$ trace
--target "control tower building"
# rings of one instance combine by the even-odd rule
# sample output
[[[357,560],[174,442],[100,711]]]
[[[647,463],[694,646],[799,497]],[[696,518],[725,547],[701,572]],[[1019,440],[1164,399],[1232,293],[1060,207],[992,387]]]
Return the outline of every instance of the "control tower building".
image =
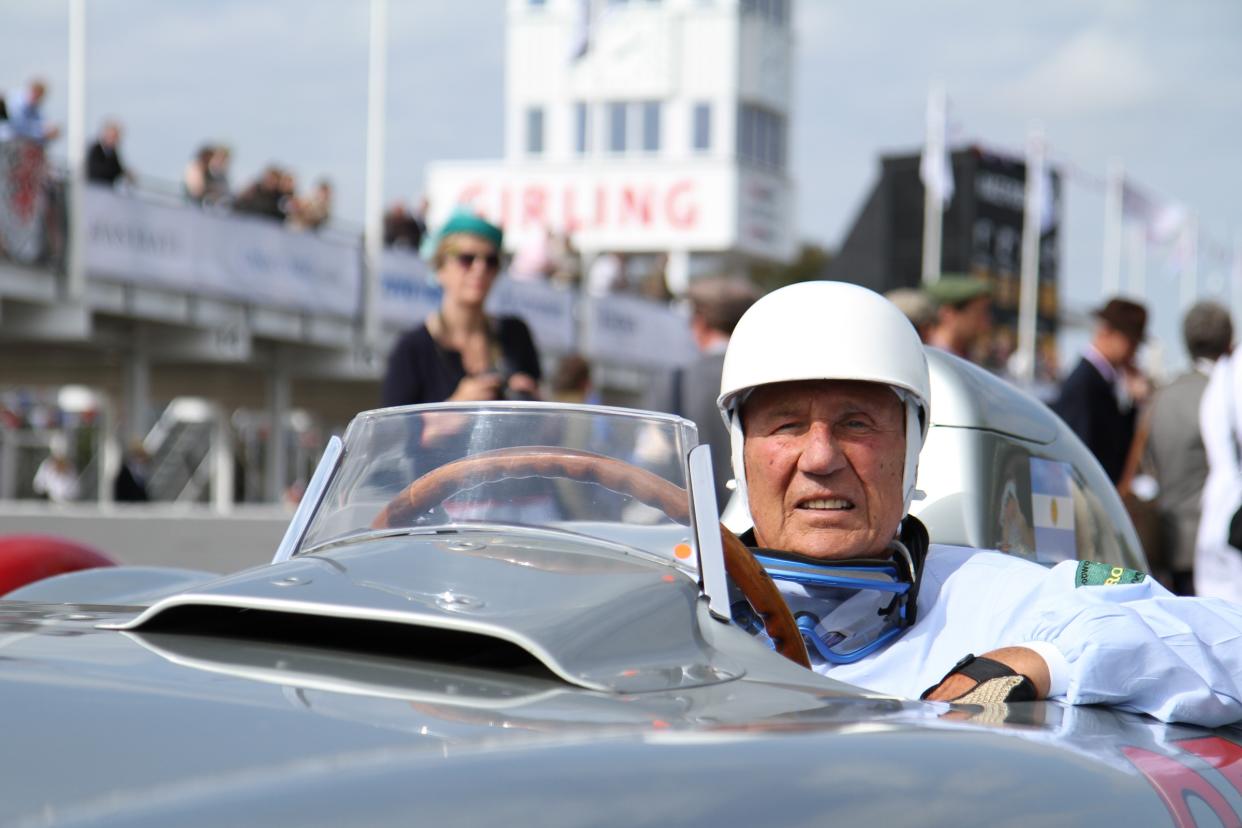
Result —
[[[695,274],[752,261],[787,261],[796,254],[792,187],[787,171],[792,75],[791,0],[507,0],[504,157],[495,161],[432,162],[427,177],[433,227],[457,204],[468,203],[506,228],[506,246],[516,250],[534,234],[552,231],[569,234],[585,261],[602,252],[668,256],[667,279],[676,292]]]

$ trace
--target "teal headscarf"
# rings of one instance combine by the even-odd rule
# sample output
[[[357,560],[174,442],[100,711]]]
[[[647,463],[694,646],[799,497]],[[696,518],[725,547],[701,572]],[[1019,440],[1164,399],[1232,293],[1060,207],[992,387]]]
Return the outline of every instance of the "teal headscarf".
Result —
[[[428,234],[420,250],[425,259],[429,259],[444,238],[454,234],[470,234],[483,239],[494,245],[498,252],[501,250],[503,239],[503,230],[480,216],[467,206],[457,206],[443,226],[434,234]]]

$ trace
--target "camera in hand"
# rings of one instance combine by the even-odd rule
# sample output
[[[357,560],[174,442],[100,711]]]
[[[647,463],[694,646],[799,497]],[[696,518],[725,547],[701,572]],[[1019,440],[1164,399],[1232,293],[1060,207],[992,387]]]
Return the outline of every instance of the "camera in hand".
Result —
[[[502,401],[530,401],[535,399],[533,395],[529,392],[512,389],[509,384],[514,373],[502,374],[498,395],[498,399]]]

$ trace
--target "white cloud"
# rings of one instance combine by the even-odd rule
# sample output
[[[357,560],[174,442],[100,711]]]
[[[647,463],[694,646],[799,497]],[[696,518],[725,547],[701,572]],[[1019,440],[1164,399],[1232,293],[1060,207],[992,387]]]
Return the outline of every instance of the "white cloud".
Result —
[[[1129,42],[1112,33],[1093,29],[1075,35],[1034,66],[1001,94],[1015,109],[1036,111],[1046,114],[1068,114],[1089,112],[1130,110],[1154,104],[1164,95],[1165,85],[1154,64]]]

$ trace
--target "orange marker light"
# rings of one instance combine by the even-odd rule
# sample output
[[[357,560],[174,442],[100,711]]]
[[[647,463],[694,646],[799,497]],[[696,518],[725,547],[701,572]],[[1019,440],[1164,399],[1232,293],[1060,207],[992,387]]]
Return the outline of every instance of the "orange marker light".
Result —
[[[679,559],[686,560],[692,555],[692,550],[689,544],[683,543],[679,543],[674,548],[674,555]]]

